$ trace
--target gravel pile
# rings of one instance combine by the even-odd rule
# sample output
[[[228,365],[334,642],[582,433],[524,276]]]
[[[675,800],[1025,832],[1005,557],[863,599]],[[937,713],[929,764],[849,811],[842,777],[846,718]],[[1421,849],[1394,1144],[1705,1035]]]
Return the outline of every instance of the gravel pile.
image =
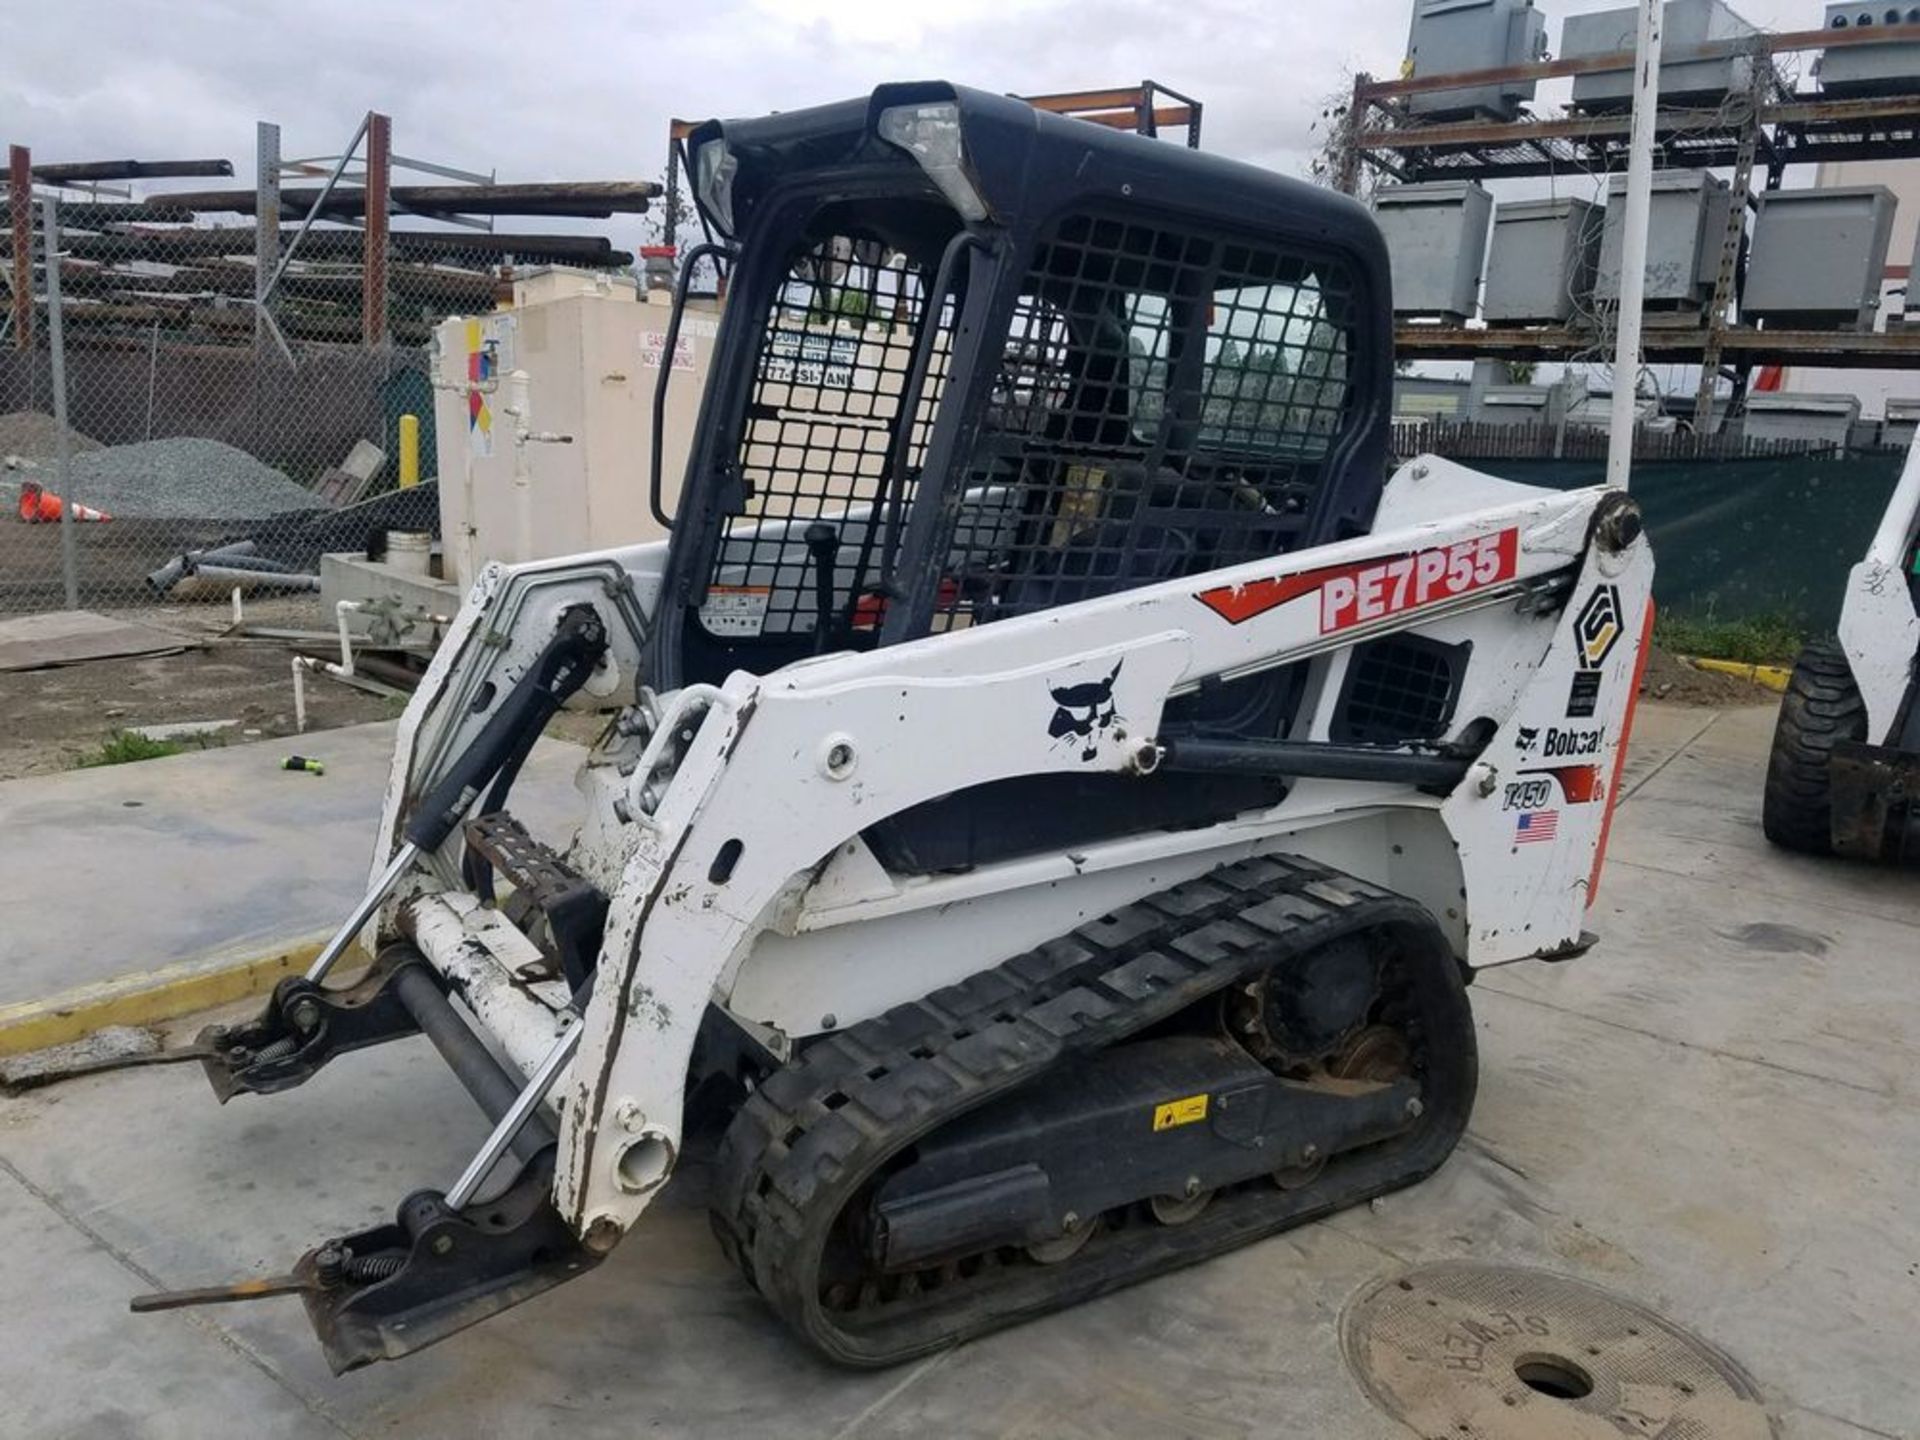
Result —
[[[214,440],[182,437],[98,449],[72,458],[71,499],[119,517],[170,519],[255,519],[295,511],[326,508],[323,499],[277,470],[238,449]]]
[[[38,468],[52,467],[57,458],[59,426],[52,416],[32,410],[0,414],[0,466]],[[69,450],[73,454],[102,449],[101,443],[69,426]]]

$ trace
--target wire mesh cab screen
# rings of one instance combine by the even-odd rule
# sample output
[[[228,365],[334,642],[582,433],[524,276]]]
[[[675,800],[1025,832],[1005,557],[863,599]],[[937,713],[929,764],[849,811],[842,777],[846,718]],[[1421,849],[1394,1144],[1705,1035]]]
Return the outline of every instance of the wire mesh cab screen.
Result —
[[[1163,224],[1081,214],[1058,221],[1039,244],[1023,281],[946,560],[953,582],[942,587],[933,629],[985,622],[1284,552],[1297,540],[1328,455],[1351,413],[1354,277],[1344,264]]]
[[[901,406],[934,268],[867,234],[850,229],[797,245],[766,314],[736,463],[746,494],[745,512],[726,520],[699,618],[707,632],[731,642],[792,640],[813,634],[820,621],[820,579],[827,574],[836,628],[861,625],[856,596],[869,596],[891,563],[947,378],[954,305],[941,306],[925,385],[909,433],[902,435]],[[897,471],[901,484],[889,495],[888,481]],[[903,444],[905,465],[896,467],[896,449]]]
[[[888,607],[904,592],[893,575],[938,572],[931,615],[889,637],[976,625],[1283,552],[1297,542],[1327,459],[1352,415],[1355,283],[1345,264],[1193,228],[1092,214],[1071,214],[1048,227],[1006,289],[1016,291],[1004,334],[990,345],[985,394],[963,397],[980,419],[970,450],[943,474],[942,495],[919,496],[928,443],[948,390],[956,309],[965,297],[947,295],[930,315],[928,294],[952,214],[940,234],[921,224],[912,243],[883,240],[872,227],[835,220],[832,208],[793,249],[766,310],[735,461],[746,504],[724,522],[699,614],[702,629],[723,643],[816,648],[877,644]],[[919,556],[900,553],[915,500],[952,507]],[[901,413],[918,337],[932,323],[926,382],[908,424]]]

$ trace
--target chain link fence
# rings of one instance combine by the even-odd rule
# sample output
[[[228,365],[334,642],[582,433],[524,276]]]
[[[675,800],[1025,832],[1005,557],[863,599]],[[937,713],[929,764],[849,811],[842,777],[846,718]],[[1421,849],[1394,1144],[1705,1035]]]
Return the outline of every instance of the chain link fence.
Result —
[[[0,330],[0,614],[79,606],[105,609],[226,597],[237,584],[253,595],[316,592],[321,554],[377,546],[387,530],[438,531],[431,341],[438,320],[490,311],[505,269],[494,236],[421,231],[389,234],[370,287],[363,231],[323,227],[257,247],[257,227],[168,206],[165,194],[138,203],[34,199],[20,224],[17,185],[7,209],[15,263],[0,265],[9,292]],[[417,428],[418,486],[402,489],[403,440]],[[263,266],[282,272],[261,304]],[[65,411],[67,442],[63,459],[57,415]]]

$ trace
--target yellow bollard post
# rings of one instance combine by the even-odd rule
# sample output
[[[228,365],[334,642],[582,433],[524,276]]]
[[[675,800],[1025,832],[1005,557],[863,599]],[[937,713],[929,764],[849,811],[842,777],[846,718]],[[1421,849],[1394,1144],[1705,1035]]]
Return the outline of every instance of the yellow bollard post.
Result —
[[[420,428],[418,416],[409,413],[400,415],[398,422],[399,469],[398,485],[402,489],[409,489],[418,485],[420,477]]]

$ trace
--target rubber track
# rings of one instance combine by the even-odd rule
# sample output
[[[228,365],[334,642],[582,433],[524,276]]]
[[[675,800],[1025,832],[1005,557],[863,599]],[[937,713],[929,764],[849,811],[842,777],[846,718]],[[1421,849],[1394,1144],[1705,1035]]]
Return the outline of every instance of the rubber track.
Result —
[[[1177,1267],[1422,1178],[1440,1164],[1464,1130],[1477,1074],[1472,1022],[1457,967],[1431,916],[1411,900],[1297,857],[1264,857],[1229,865],[1125,907],[962,982],[822,1039],[759,1086],[731,1123],[718,1153],[712,1201],[716,1234],[752,1284],[798,1332],[835,1360],[863,1366],[889,1365]],[[1235,983],[1340,936],[1384,929],[1394,932],[1412,983],[1416,1051],[1426,1056],[1426,1113],[1409,1144],[1389,1142],[1335,1161],[1320,1181],[1297,1193],[1253,1187],[1183,1227],[1144,1227],[1131,1243],[1103,1247],[1101,1235],[1074,1260],[1058,1266],[1018,1265],[982,1278],[959,1278],[862,1326],[862,1312],[827,1312],[820,1303],[820,1269],[836,1218],[889,1159],[936,1127],[1039,1076],[1067,1057],[1103,1048]]]
[[[1821,855],[1832,854],[1830,764],[1832,748],[1841,740],[1865,740],[1868,716],[1844,650],[1837,641],[1825,639],[1809,642],[1796,661],[1777,721],[1763,798],[1763,829],[1768,839],[1784,848]]]

